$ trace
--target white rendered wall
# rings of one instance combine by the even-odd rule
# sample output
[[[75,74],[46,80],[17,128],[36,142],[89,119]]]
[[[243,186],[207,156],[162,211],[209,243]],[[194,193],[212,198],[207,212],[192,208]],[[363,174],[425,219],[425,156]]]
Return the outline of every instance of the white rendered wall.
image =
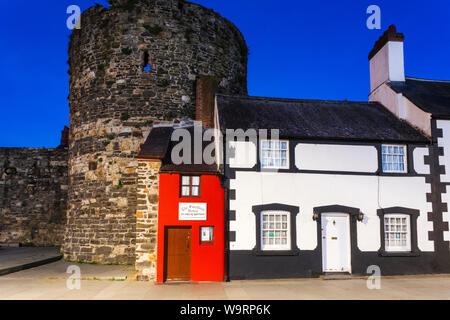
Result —
[[[401,206],[420,210],[420,215],[418,219],[418,248],[423,251],[434,251],[434,243],[428,240],[428,231],[432,231],[432,223],[427,221],[427,213],[432,211],[431,204],[426,201],[426,193],[430,192],[430,185],[426,184],[424,177],[388,177],[293,173],[236,172],[236,179],[231,180],[230,188],[236,190],[236,200],[230,200],[230,210],[236,210],[236,221],[230,221],[230,231],[236,231],[236,241],[230,243],[231,250],[252,250],[256,243],[255,215],[252,211],[252,206],[273,203],[278,203],[300,207],[300,212],[297,217],[297,245],[302,250],[314,250],[317,246],[317,224],[312,218],[314,207],[332,205],[340,205],[359,208],[365,215],[364,221],[357,224],[357,231],[358,235],[357,244],[361,251],[377,251],[380,247],[380,221],[377,215],[377,209],[397,206]]]
[[[385,82],[388,81],[405,81],[404,64],[403,42],[389,41],[383,48],[379,50],[375,56],[370,61],[370,74],[371,92],[372,92]]]
[[[231,168],[252,168],[256,165],[257,161],[257,149],[255,144],[251,142],[239,141],[230,141],[229,143],[230,147],[233,151],[234,156],[229,158],[229,164]]]
[[[360,172],[368,172],[373,173],[378,170],[378,154],[377,149],[373,146],[341,145],[309,144],[297,144],[295,151],[295,163],[297,168],[301,170],[335,171]]]
[[[450,181],[450,120],[437,120],[436,125],[438,129],[442,129],[443,137],[438,137],[438,147],[442,147],[444,152],[444,156],[439,156],[439,164],[445,166],[446,170],[446,173],[441,175],[441,182],[445,183]]]
[[[413,152],[413,159],[414,167],[415,171],[419,174],[430,174],[430,166],[427,164],[425,164],[424,157],[429,155],[429,149],[424,147],[425,148],[415,148]]]
[[[404,62],[404,55],[403,42],[397,41],[389,41],[387,45],[389,49],[389,81],[405,81]]]
[[[386,84],[383,84],[370,94],[369,99],[371,101],[377,101],[385,107],[392,113],[399,118],[405,120],[428,136],[431,136],[431,115],[425,112],[413,104],[411,101],[401,94],[398,94]]]
[[[441,195],[442,197],[442,202],[447,204],[447,206],[450,206],[450,186],[446,185],[445,190],[446,192]],[[444,222],[448,222],[450,226],[450,212],[448,211],[444,212],[442,217]],[[450,231],[446,230],[448,231],[444,231],[443,234],[444,241],[450,241]]]
[[[440,174],[440,179],[442,183],[450,183],[450,120],[437,120],[436,123],[437,128],[442,130],[443,137],[437,139],[438,141],[438,147],[443,148],[444,155],[439,157],[439,163],[441,166],[445,166],[445,174]],[[447,204],[450,209],[450,190],[449,186],[446,186],[446,193],[442,193],[442,202]],[[450,212],[443,212],[443,221],[450,223]],[[450,241],[450,231],[446,230],[443,235],[445,241]]]

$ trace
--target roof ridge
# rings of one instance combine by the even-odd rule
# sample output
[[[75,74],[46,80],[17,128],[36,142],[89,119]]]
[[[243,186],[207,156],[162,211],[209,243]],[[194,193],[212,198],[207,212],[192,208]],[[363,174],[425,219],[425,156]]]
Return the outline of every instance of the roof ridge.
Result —
[[[442,80],[426,79],[422,78],[410,77],[406,76],[408,77],[404,77],[407,79],[420,81],[429,82],[437,82],[450,83],[450,80]]]
[[[341,100],[333,100],[311,99],[306,99],[290,98],[268,97],[257,96],[241,95],[220,94],[216,94],[216,96],[221,96],[235,98],[251,100],[258,100],[275,101],[298,102],[311,102],[334,103],[343,103],[362,104],[360,103],[369,104],[376,104],[379,102],[371,101],[363,101]]]

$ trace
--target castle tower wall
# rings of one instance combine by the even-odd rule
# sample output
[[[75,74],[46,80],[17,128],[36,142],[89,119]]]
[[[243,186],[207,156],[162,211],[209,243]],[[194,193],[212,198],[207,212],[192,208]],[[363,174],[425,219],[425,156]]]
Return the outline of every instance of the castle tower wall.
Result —
[[[87,10],[81,15],[81,29],[73,31],[69,47],[70,84],[69,203],[64,249],[65,259],[89,262],[108,263],[134,263],[136,234],[136,211],[143,202],[137,199],[137,161],[135,157],[154,123],[179,118],[195,118],[195,88],[196,78],[201,75],[210,75],[222,79],[217,90],[222,93],[247,94],[247,46],[239,30],[230,22],[211,10],[195,4],[176,0],[111,0],[109,9],[98,5]]]

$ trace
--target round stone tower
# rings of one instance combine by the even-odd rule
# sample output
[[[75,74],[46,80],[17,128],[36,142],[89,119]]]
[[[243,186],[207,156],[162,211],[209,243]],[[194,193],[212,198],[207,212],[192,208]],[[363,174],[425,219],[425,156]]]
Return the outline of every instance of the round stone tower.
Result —
[[[196,78],[201,75],[210,75],[220,78],[219,93],[247,94],[247,47],[240,31],[231,23],[212,10],[180,0],[110,0],[110,9],[98,5],[87,10],[81,15],[81,29],[72,32],[69,48],[70,100],[69,210],[63,251],[67,260],[103,263],[135,263],[136,218],[137,198],[137,163],[135,156],[155,122],[195,117],[195,88]]]

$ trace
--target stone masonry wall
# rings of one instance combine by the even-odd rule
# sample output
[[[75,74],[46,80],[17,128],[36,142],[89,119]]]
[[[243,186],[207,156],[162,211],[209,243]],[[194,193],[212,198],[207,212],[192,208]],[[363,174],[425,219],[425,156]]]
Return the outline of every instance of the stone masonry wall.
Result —
[[[136,223],[136,262],[135,266],[137,273],[137,280],[146,281],[156,279],[157,236],[158,226],[158,211],[159,171],[161,164],[159,161],[144,161],[139,161],[138,172],[137,200]]]
[[[65,259],[89,262],[135,264],[135,257],[138,163],[135,157],[154,123],[184,118],[195,118],[195,83],[199,74],[220,77],[219,92],[233,94],[247,94],[247,48],[244,38],[235,26],[215,12],[198,5],[179,0],[110,0],[110,9],[98,5],[87,10],[81,15],[81,29],[73,31],[69,47],[70,85],[69,203],[68,220],[64,244]],[[144,65],[148,62],[152,70],[144,70]]]
[[[0,148],[0,243],[17,243],[40,246],[62,245],[66,220],[67,206],[68,174],[68,148],[61,147],[53,149],[23,148]]]

